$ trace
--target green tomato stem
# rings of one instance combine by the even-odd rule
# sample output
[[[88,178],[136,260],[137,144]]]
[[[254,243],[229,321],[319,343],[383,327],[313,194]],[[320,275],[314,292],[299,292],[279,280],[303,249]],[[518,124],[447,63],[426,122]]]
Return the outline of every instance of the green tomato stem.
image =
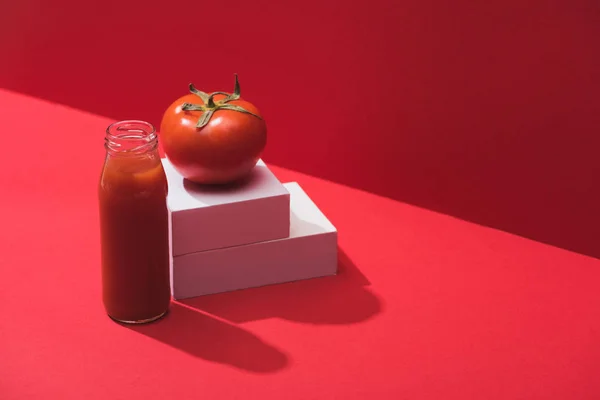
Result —
[[[231,101],[240,99],[240,87],[237,73],[235,75],[235,80],[234,91],[232,94],[224,92],[213,92],[210,95],[195,88],[195,87],[191,82],[189,85],[190,92],[201,98],[203,104],[184,103],[182,106],[182,110],[187,111],[199,111],[203,112],[198,121],[196,128],[200,129],[201,128],[208,124],[213,114],[218,110],[226,110],[244,113],[252,115],[257,118],[262,119],[261,117],[247,110],[240,106],[232,104],[227,104]],[[225,95],[225,99],[215,102],[213,97],[218,94]]]

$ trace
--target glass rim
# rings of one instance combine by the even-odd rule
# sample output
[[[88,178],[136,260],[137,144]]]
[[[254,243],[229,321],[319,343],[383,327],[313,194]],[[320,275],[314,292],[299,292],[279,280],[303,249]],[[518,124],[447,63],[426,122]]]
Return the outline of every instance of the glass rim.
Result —
[[[158,143],[158,139],[155,128],[151,123],[141,120],[130,119],[113,122],[106,128],[105,147],[110,153],[117,154],[142,154],[151,151],[157,147]],[[142,143],[129,148],[127,143],[132,141],[141,141]]]
[[[150,137],[150,140],[156,136],[156,130],[153,124],[146,121],[133,119],[124,120],[116,121],[110,124],[106,129],[106,135],[112,137],[119,139],[127,139],[114,134],[113,131],[121,130],[127,132],[131,132],[140,133],[139,137]],[[129,129],[125,129],[126,127],[130,127]],[[136,126],[139,129],[135,129]]]

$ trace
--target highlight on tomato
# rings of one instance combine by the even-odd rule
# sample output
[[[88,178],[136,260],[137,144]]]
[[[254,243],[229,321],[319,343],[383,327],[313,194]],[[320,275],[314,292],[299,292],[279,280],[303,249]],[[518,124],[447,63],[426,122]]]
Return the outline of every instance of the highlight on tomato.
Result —
[[[177,171],[188,180],[201,184],[227,184],[244,178],[251,172],[260,158],[266,145],[267,135],[266,124],[257,107],[240,97],[239,77],[235,73],[235,84],[233,93],[220,92],[206,93],[197,89],[190,83],[189,87],[190,93],[174,101],[166,110],[161,121],[159,134],[165,155]]]

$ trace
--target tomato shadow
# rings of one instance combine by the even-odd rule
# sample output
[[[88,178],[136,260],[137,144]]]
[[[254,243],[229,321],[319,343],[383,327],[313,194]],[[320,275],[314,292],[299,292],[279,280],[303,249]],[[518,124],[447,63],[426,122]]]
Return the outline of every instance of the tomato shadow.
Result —
[[[173,302],[168,314],[158,321],[144,325],[125,325],[130,329],[155,339],[201,359],[217,363],[229,365],[239,369],[260,374],[273,373],[286,367],[289,361],[284,353],[253,334],[229,323],[218,320],[197,310],[192,309],[176,302]]]
[[[199,184],[183,178],[183,186],[188,194],[200,201],[208,205],[213,205],[222,204],[225,195],[243,192],[247,193],[252,191],[265,190],[264,188],[268,187],[276,190],[280,190],[278,186],[274,185],[275,178],[266,165],[261,163],[256,165],[248,175],[231,183],[223,184]]]
[[[186,299],[180,302],[192,308],[238,323],[274,318],[280,318],[296,322],[319,325],[324,324],[352,324],[369,320],[382,311],[382,303],[378,296],[369,288],[370,283],[357,267],[343,251],[339,249],[338,258],[338,271],[337,275],[294,282]]]

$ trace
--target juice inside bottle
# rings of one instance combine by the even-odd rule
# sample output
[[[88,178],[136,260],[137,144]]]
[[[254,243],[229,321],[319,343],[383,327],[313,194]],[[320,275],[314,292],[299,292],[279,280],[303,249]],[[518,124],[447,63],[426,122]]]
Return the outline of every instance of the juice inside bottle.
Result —
[[[169,309],[170,297],[167,192],[167,181],[157,149],[157,139],[153,128],[150,124],[139,121],[123,121],[109,126],[106,141],[107,154],[99,185],[99,195],[103,302],[108,315],[118,321],[130,323],[148,322],[161,317]]]

